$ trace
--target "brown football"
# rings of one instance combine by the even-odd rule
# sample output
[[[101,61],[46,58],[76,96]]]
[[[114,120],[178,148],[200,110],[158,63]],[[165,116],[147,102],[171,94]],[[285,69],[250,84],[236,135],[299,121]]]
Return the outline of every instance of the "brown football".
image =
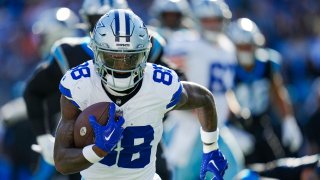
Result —
[[[82,148],[88,145],[93,144],[94,144],[94,133],[92,128],[89,122],[89,116],[92,115],[96,117],[97,121],[100,125],[106,125],[108,118],[109,104],[111,103],[107,102],[99,102],[88,107],[82,111],[76,120],[74,127],[74,139],[75,147],[80,148]]]

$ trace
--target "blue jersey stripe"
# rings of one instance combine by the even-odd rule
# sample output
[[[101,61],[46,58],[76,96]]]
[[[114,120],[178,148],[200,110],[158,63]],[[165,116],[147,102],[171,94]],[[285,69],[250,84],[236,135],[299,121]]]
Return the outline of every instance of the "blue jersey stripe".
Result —
[[[65,56],[60,46],[59,46],[57,47],[56,47],[53,53],[54,56],[56,60],[57,60],[62,72],[64,73],[69,69],[69,65],[68,61]]]
[[[94,58],[94,55],[92,50],[88,47],[88,44],[89,43],[85,42],[81,44],[82,49],[92,58]]]
[[[166,107],[167,109],[172,107],[176,105],[180,100],[182,92],[182,86],[180,83],[180,86],[178,90],[173,94],[171,101]]]
[[[130,42],[130,18],[128,13],[125,13],[125,19],[126,33],[126,42]]]
[[[70,90],[66,88],[60,83],[59,85],[59,89],[61,93],[65,96],[69,98],[72,98],[71,91]]]
[[[77,108],[81,108],[80,107],[75,101],[71,100],[70,100],[74,106],[75,105]]]
[[[117,9],[115,12],[115,41],[118,42],[120,41],[120,36],[119,38],[120,32],[120,24],[119,20],[120,22],[119,17],[119,12]]]
[[[71,91],[70,90],[66,88],[60,83],[59,85],[59,89],[61,93],[65,96],[69,98],[72,98]],[[69,99],[73,105],[74,105],[78,108],[80,108],[80,106],[73,100]]]

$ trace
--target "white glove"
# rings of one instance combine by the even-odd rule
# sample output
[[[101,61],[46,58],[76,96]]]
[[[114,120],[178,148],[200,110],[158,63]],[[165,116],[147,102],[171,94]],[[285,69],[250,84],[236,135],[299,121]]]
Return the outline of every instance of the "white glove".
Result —
[[[41,154],[46,162],[51,165],[54,165],[53,153],[54,151],[54,144],[55,138],[50,134],[44,134],[36,137],[37,142],[41,149]]]
[[[293,152],[297,151],[300,147],[302,143],[302,135],[300,130],[297,124],[296,119],[292,116],[289,116],[285,117],[284,121],[282,124],[282,142],[284,146],[289,147],[289,149],[292,153]]]

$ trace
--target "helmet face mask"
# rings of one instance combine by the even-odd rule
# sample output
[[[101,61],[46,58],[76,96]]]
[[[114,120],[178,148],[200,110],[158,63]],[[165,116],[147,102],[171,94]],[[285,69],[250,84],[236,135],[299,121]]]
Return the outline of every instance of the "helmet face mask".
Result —
[[[205,30],[217,32],[221,32],[223,28],[223,18],[219,17],[212,17],[208,18],[201,18],[200,21],[202,28]]]
[[[254,65],[255,59],[254,54],[255,50],[255,46],[251,44],[238,44],[236,45],[237,51],[237,57],[239,64],[240,65],[244,67],[250,67]]]
[[[182,13],[176,12],[164,12],[161,14],[161,18],[163,26],[168,27],[173,29],[178,28],[179,28],[180,25],[183,17]]]
[[[90,45],[94,53],[94,63],[96,71],[104,83],[113,90],[120,91],[124,91],[133,87],[143,78],[143,73],[151,46],[150,39],[146,27],[140,18],[131,11],[129,10],[120,9],[109,11],[107,14],[100,18],[95,27],[92,36]]]
[[[97,60],[101,62],[106,66],[109,68],[114,69],[120,72],[124,72],[136,69],[141,63],[143,63],[145,56],[144,52],[136,53],[130,53],[126,54],[118,53],[113,53],[101,51],[98,51],[97,56]]]

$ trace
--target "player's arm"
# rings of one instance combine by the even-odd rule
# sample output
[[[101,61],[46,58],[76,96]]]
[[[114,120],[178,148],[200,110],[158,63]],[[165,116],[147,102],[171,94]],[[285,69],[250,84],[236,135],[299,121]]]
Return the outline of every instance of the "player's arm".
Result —
[[[56,137],[54,149],[54,159],[56,168],[60,173],[65,174],[75,173],[85,169],[93,164],[87,160],[84,156],[82,148],[74,148],[74,138],[73,134],[74,130],[74,123],[81,111],[76,107],[72,103],[72,102],[65,97],[61,96],[60,104],[61,108],[61,119],[58,125],[56,132]],[[92,149],[97,156],[98,159],[103,157],[107,155],[107,153],[103,151],[94,145]]]
[[[282,78],[280,74],[278,73],[273,73],[271,81],[271,92],[275,101],[274,101],[278,106],[280,110],[282,117],[291,116],[293,115],[293,113],[287,90],[286,89],[283,84]]]
[[[280,73],[275,72],[277,73],[273,73],[271,80],[271,93],[273,96],[273,101],[272,101],[279,109],[282,116],[282,143],[289,148],[291,152],[294,152],[298,150],[302,143],[302,135],[295,118],[293,112],[288,93],[286,89],[283,84],[282,78],[280,74]]]
[[[175,106],[174,110],[185,110],[196,109],[200,123],[204,131],[208,131],[209,132],[218,130],[217,129],[217,117],[215,105],[214,98],[211,92],[206,88],[195,83],[190,82],[186,81],[181,81],[183,86],[183,90],[180,99],[179,103]]]
[[[218,148],[218,141],[219,132],[217,128],[217,117],[215,105],[214,98],[211,92],[206,88],[195,83],[187,82],[182,80],[183,89],[180,100],[174,109],[181,110],[196,109],[197,113],[201,126],[200,133],[203,144],[203,155],[202,162],[201,166],[200,179],[205,179],[206,173],[207,171],[211,171],[217,179],[223,179],[224,172],[228,167],[227,161]]]

